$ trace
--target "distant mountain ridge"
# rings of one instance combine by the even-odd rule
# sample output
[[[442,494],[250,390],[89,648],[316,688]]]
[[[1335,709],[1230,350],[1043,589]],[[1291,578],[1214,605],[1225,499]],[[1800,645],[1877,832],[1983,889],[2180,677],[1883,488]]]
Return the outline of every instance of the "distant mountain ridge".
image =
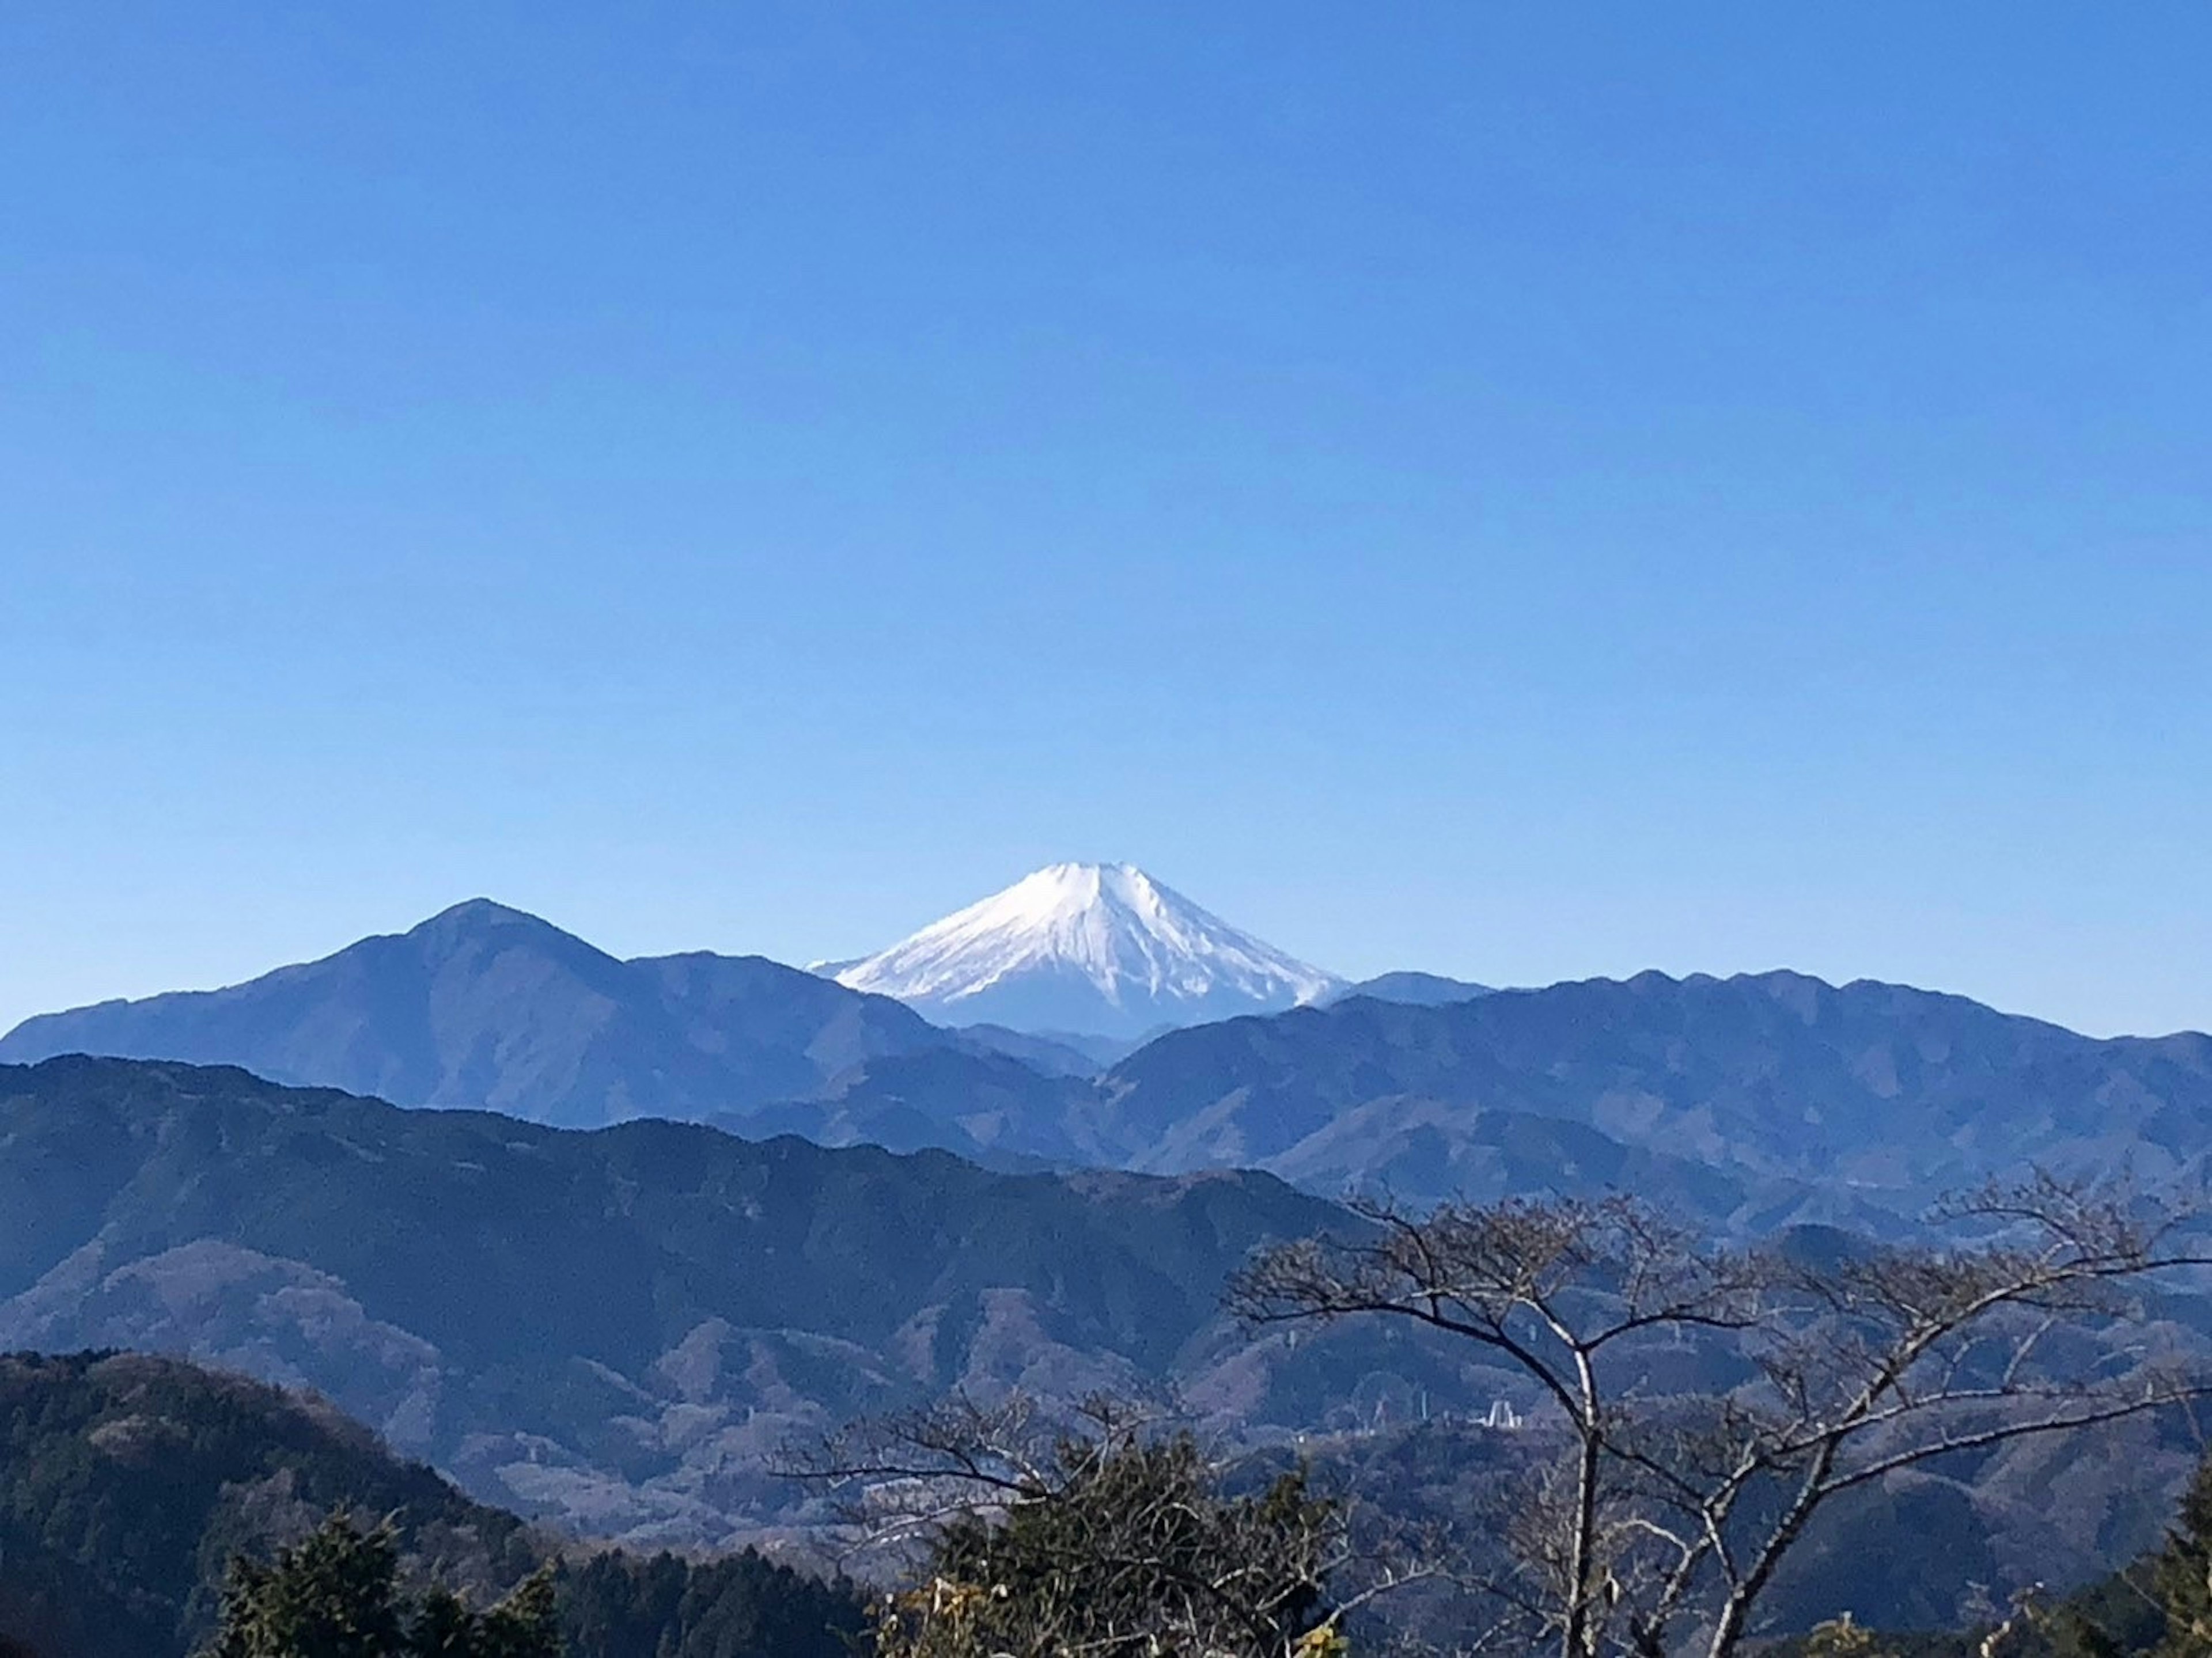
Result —
[[[1326,1005],[1357,996],[1417,1005],[1437,1005],[1494,993],[1492,987],[1425,972],[1401,969],[1343,986],[1319,999],[1318,1005]]]
[[[585,1127],[646,1115],[711,1122],[741,1134],[795,1133],[822,1144],[945,1149],[1000,1170],[1101,1166],[1167,1174],[1256,1167],[1324,1195],[1385,1186],[1407,1200],[1630,1189],[1662,1199],[1716,1230],[1746,1235],[1798,1220],[1858,1224],[1916,1211],[1942,1191],[2034,1163],[2201,1182],[2212,1153],[2212,1037],[2098,1040],[1954,997],[1865,981],[1837,987],[1794,973],[1598,980],[1497,992],[1430,975],[1392,975],[1298,1008],[1176,1029],[1147,1042],[933,1024],[902,1004],[760,958],[695,954],[622,962],[534,917],[477,901],[394,934],[225,990],[115,1003],[29,1020],[0,1041],[0,1060],[29,1061],[72,1051],[240,1065],[273,1079]]]
[[[906,1145],[939,1141],[973,1155],[1036,1157],[1164,1172],[1229,1166],[1261,1168],[1321,1193],[1386,1187],[1405,1200],[1635,1190],[1728,1232],[1758,1233],[1794,1220],[1875,1224],[1877,1213],[1914,1214],[1944,1192],[2038,1163],[2088,1173],[2130,1168],[2147,1182],[2206,1183],[2212,1157],[2212,1036],[2099,1040],[1951,996],[1867,981],[1837,987],[1796,973],[1579,981],[1424,1005],[1364,998],[1167,1032],[1092,1078],[999,1076],[988,1114],[967,1116],[977,1090],[931,1060],[893,1055],[869,1062],[778,1121],[825,1139],[896,1133]]]
[[[894,997],[938,1021],[957,1024],[996,1023],[1023,1031],[1060,1031],[1086,1036],[1140,1038],[1161,1029],[1303,1005],[1328,994],[1343,982],[1233,926],[1132,865],[1067,863],[1043,869],[872,956],[821,968],[850,988]]]
[[[2203,1180],[2212,1148],[2212,1038],[2191,1032],[2157,1039],[2096,1039],[1957,997],[1864,980],[1840,987],[1787,971],[1756,975],[1591,980],[1424,1007],[1359,998],[1280,1017],[1169,1034],[1132,1055],[1102,1078],[1099,1120],[1131,1167],[1163,1170],[1225,1162],[1276,1169],[1317,1187],[1336,1175],[1356,1181],[1393,1157],[1409,1178],[1421,1165],[1403,1157],[1412,1135],[1425,1135],[1438,1157],[1414,1196],[1450,1190],[1455,1139],[1485,1114],[1505,1112],[1581,1125],[1622,1145],[1701,1164],[1741,1181],[1799,1182],[1911,1209],[1948,1189],[2036,1162],[2072,1169],[2133,1169],[2145,1181]]]
[[[0,1038],[0,1061],[28,1062],[73,1052],[240,1066],[281,1083],[338,1087],[408,1105],[483,1108],[548,1124],[594,1126],[647,1114],[694,1119],[813,1092],[839,1073],[871,1058],[944,1046],[956,1040],[902,1005],[765,959],[696,953],[623,962],[536,917],[480,898],[453,907],[402,934],[373,936],[329,956],[216,991],[177,993],[34,1017]]]

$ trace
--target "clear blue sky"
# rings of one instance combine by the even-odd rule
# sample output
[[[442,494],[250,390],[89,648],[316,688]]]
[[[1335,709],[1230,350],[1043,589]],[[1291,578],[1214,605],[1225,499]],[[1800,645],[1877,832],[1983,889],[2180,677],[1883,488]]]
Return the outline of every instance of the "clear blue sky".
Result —
[[[1783,965],[1947,987],[2100,1031],[2212,1024],[2212,7],[2141,5],[839,4],[101,5],[29,0],[0,16],[0,1014],[238,978],[489,893],[617,949],[856,954],[1052,859],[1126,857],[1279,944],[1346,973],[1416,966],[1497,981]]]

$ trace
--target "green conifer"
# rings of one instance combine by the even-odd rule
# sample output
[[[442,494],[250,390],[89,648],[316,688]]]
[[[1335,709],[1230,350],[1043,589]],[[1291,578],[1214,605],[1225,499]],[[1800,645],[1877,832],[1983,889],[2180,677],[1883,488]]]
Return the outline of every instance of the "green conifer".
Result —
[[[205,1658],[559,1658],[561,1651],[552,1569],[541,1568],[499,1605],[480,1614],[445,1588],[432,1588],[410,1616],[398,1591],[398,1554],[396,1533],[388,1524],[364,1532],[348,1515],[338,1512],[300,1544],[281,1550],[269,1564],[241,1558],[234,1562],[224,1599],[221,1628]]]
[[[2177,1521],[2154,1564],[2152,1577],[2153,1592],[2165,1615],[2166,1631],[2154,1652],[2154,1658],[2206,1658],[2212,1654],[2212,1458],[2200,1467],[2184,1499]]]

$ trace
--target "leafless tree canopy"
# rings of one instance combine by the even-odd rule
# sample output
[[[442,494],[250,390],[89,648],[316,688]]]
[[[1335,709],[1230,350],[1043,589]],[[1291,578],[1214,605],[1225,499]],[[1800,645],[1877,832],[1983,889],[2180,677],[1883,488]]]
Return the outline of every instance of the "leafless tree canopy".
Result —
[[[2123,1192],[2094,1190],[2039,1176],[1962,1199],[1937,1217],[1936,1242],[1842,1252],[1831,1261],[1705,1246],[1634,1201],[1516,1201],[1412,1214],[1384,1203],[1361,1207],[1370,1231],[1356,1240],[1307,1239],[1264,1252],[1232,1286],[1231,1305],[1258,1325],[1380,1316],[1407,1319],[1480,1345],[1517,1367],[1547,1400],[1568,1453],[1519,1506],[1508,1539],[1510,1568],[1487,1579],[1501,1643],[1553,1645],[1567,1658],[1628,1653],[1649,1658],[1697,1644],[1715,1658],[1736,1651],[1778,1568],[1831,1497],[1907,1466],[2029,1435],[2068,1432],[2167,1406],[2202,1390],[2197,1376],[2145,1354],[2123,1373],[2082,1371],[2062,1355],[2059,1333],[2125,1312],[2124,1291],[2153,1272],[2202,1262],[2173,1247],[2170,1230]],[[1663,1397],[1638,1389],[1643,1359],[1657,1343],[1706,1346],[1738,1380],[1710,1397]]]

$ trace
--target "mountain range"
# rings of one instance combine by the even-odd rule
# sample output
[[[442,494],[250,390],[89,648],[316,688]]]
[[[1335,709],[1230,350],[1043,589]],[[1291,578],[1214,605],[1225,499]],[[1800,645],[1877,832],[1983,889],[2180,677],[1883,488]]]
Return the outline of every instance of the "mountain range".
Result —
[[[1220,1310],[1220,1288],[1257,1244],[1367,1224],[1332,1200],[1352,1188],[1403,1200],[1634,1193],[1712,1234],[1820,1246],[1901,1235],[1941,1193],[2035,1165],[2202,1193],[2212,1181],[2212,1037],[2099,1040],[1955,997],[1868,981],[1835,986],[1795,973],[1595,980],[1508,990],[1409,971],[1353,985],[1284,958],[1126,866],[1064,865],[917,945],[827,974],[709,952],[622,960],[536,917],[483,900],[236,986],[41,1015],[0,1038],[0,1348],[168,1351],[319,1392],[483,1500],[584,1535],[692,1547],[813,1533],[826,1511],[770,1471],[778,1448],[861,1415],[965,1393],[1172,1394],[1207,1434],[1256,1458],[1304,1454],[1361,1466],[1403,1502],[1456,1504],[1509,1454],[1480,1424],[1495,1400],[1534,1409],[1523,1380],[1469,1345],[1353,1324],[1292,1340],[1239,1327]],[[2191,1451],[2148,1421],[2120,1440],[2002,1455],[1851,1510],[1793,1606],[1821,1616],[1840,1584],[1918,1616],[1948,1616],[1972,1575],[2021,1582],[2141,1546]],[[2212,1351],[2212,1306],[2185,1287],[2096,1361],[2130,1363],[2130,1340]],[[1911,1571],[1864,1569],[1865,1541],[1899,1531],[1946,1539]],[[1653,1372],[1652,1387],[1723,1387],[1725,1376]],[[2093,1493],[2054,1517],[2044,1492]]]
[[[232,1068],[76,1057],[0,1070],[0,1350],[138,1347],[313,1389],[483,1500],[583,1535],[649,1545],[725,1546],[810,1531],[826,1517],[822,1498],[773,1475],[779,1448],[867,1412],[1017,1387],[1050,1407],[1102,1389],[1176,1399],[1210,1442],[1258,1459],[1301,1457],[1356,1479],[1364,1500],[1449,1516],[1480,1510],[1484,1483],[1544,1450],[1540,1425],[1520,1435],[1486,1425],[1493,1400],[1537,1412],[1528,1382],[1474,1344],[1356,1322],[1290,1339],[1241,1327],[1219,1309],[1222,1282],[1257,1243],[1363,1223],[1266,1175],[995,1174],[945,1155],[744,1140],[706,1127],[647,1120],[591,1132],[548,1129],[489,1113],[404,1109],[334,1091],[284,1089]],[[1948,1619],[1975,1582],[2077,1576],[2150,1540],[2196,1453],[2179,1424],[2140,1419],[2105,1437],[2033,1442],[1879,1493],[1840,1513],[1806,1558],[1825,1564],[1790,1593],[1796,1626],[1841,1609]],[[39,1457],[66,1491],[131,1447],[162,1443],[159,1402],[125,1366],[100,1433]],[[2085,1363],[2124,1363],[2212,1330],[2212,1307],[2178,1291],[2140,1322],[2077,1332]],[[1623,1386],[1675,1391],[1727,1382],[1664,1343]],[[1929,1543],[1898,1574],[1869,1564],[1868,1541],[1903,1534]],[[45,1422],[9,1410],[0,1364],[0,1429]],[[315,1497],[289,1485],[252,1502]],[[0,1514],[45,1520],[52,1503]],[[22,1558],[0,1536],[0,1566]]]
[[[2097,1040],[1954,997],[1866,981],[1839,987],[1792,973],[1675,979],[1652,972],[1626,981],[1594,980],[1425,1006],[1364,999],[1166,1033],[1091,1079],[1000,1074],[987,1095],[937,1056],[887,1056],[855,1069],[817,1099],[779,1108],[777,1126],[825,1139],[945,1145],[1002,1159],[1016,1154],[1172,1174],[1218,1166],[1261,1168],[1317,1193],[1385,1189],[1405,1201],[1632,1190],[1725,1232],[1748,1236],[1798,1220],[1874,1225],[1916,1214],[1945,1193],[2034,1164],[2202,1187],[2212,1145],[2212,1037]]]
[[[1165,1035],[1108,1072],[1099,1083],[1101,1122],[1131,1167],[1165,1171],[1230,1162],[1322,1185],[1395,1170],[1426,1196],[1489,1187],[1466,1160],[1480,1141],[1472,1127],[1502,1114],[1571,1124],[1652,1156],[1685,1160],[1740,1181],[1796,1182],[1909,1207],[2031,1163],[2073,1170],[2131,1169],[2145,1182],[2200,1181],[2212,1143],[2212,1039],[2199,1034],[2100,1040],[1954,996],[1864,980],[1838,987],[1794,972],[1675,979],[1653,971],[1625,981],[1594,979],[1425,1007],[1366,999]]]
[[[945,1149],[1000,1170],[1103,1166],[1164,1174],[1256,1167],[1322,1195],[1385,1187],[1404,1199],[1637,1190],[1726,1232],[1747,1233],[1802,1219],[1858,1224],[1917,1210],[1942,1191],[2033,1162],[2201,1182],[2212,1137],[2212,1041],[2197,1035],[2101,1041],[1947,995],[1865,981],[1838,987],[1796,974],[1595,980],[1504,992],[1413,973],[1317,987],[1311,1005],[1171,1029],[1146,1041],[932,1023],[901,1001],[763,959],[699,953],[621,961],[533,916],[476,900],[414,927],[226,989],[107,1004],[30,1019],[0,1040],[0,1060],[27,1062],[73,1052],[236,1065],[277,1082],[343,1089],[409,1105],[489,1109],[550,1126],[592,1127],[646,1116],[710,1122],[751,1137],[793,1133],[823,1144]]]
[[[1421,1370],[1341,1342],[1285,1345],[1242,1333],[1218,1309],[1221,1284],[1255,1244],[1332,1226],[1341,1212],[1267,1175],[995,1175],[949,1156],[743,1139],[701,1126],[644,1120],[593,1133],[552,1130],[489,1113],[404,1109],[332,1090],[284,1089],[232,1068],[74,1057],[0,1069],[0,1351],[122,1346],[184,1353],[283,1383],[315,1386],[409,1455],[435,1462],[482,1497],[602,1537],[720,1544],[802,1515],[799,1494],[769,1475],[769,1455],[793,1433],[831,1429],[859,1412],[1015,1386],[1054,1399],[1176,1382],[1200,1408],[1248,1423],[1319,1424],[1374,1370],[1447,1394],[1451,1370],[1431,1360]]]

